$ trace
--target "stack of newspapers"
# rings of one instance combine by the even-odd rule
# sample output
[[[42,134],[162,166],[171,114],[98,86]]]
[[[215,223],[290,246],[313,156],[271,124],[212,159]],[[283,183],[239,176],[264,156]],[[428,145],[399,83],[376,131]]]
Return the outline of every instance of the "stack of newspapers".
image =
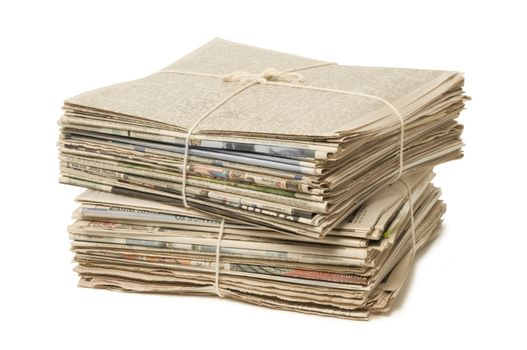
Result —
[[[60,152],[61,182],[89,189],[77,198],[81,207],[73,214],[77,220],[69,229],[81,286],[139,292],[220,295],[270,307],[348,318],[368,319],[372,314],[388,310],[401,288],[417,251],[438,234],[445,207],[439,198],[440,190],[431,185],[433,165],[462,157],[461,126],[456,119],[464,107],[463,76],[457,72],[405,69],[343,66],[215,39],[169,66],[145,78],[101,88],[66,100],[61,120]]]

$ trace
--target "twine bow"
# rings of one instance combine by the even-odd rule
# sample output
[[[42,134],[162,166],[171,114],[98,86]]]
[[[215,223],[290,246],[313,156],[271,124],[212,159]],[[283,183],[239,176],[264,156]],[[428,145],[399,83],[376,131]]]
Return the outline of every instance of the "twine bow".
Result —
[[[223,82],[240,82],[242,83],[255,82],[259,84],[265,84],[270,81],[278,81],[290,83],[300,83],[304,81],[303,75],[295,72],[282,72],[274,68],[270,68],[260,73],[250,73],[242,71],[237,71],[223,76]]]

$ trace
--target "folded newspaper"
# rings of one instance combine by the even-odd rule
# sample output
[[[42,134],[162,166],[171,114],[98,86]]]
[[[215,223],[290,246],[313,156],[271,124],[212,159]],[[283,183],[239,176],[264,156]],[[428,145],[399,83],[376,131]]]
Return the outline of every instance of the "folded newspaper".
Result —
[[[437,235],[445,205],[439,199],[440,191],[429,183],[434,175],[427,170],[404,178],[410,189],[414,212],[410,213],[407,191],[401,182],[395,182],[367,200],[323,240],[297,236],[288,236],[269,229],[233,221],[226,222],[222,239],[218,240],[220,222],[217,217],[192,209],[98,191],[88,190],[76,198],[82,206],[73,214],[77,220],[69,229],[81,286],[135,292],[185,294],[216,294],[274,308],[354,319],[369,319],[373,314],[389,310],[401,288],[415,252]],[[410,231],[410,215],[415,219],[415,237]]]
[[[421,171],[440,163],[462,157],[461,126],[456,119],[464,106],[463,77],[460,73],[432,70],[343,66],[215,39],[167,67],[147,77],[94,90],[66,100],[62,117],[60,142],[61,182],[129,197],[127,201],[145,199],[156,202],[168,211],[181,212],[183,189],[189,206],[204,214],[208,213],[229,219],[229,228],[241,237],[241,226],[252,240],[282,239],[295,240],[289,235],[281,238],[279,232],[314,238],[328,237],[321,245],[343,241],[368,243],[374,233],[366,230],[360,238],[347,220],[365,200],[405,174]],[[263,282],[258,287],[259,292],[249,297],[241,286],[235,290],[225,284],[226,291],[260,303],[288,308],[302,308],[294,302],[273,296],[274,284]],[[380,256],[376,247],[350,247],[365,259],[370,263]],[[384,291],[360,300],[383,308],[386,301]],[[292,293],[291,299],[303,301],[307,310],[311,296]],[[182,275],[163,274],[159,279],[169,281],[183,279]],[[122,274],[150,274],[152,270],[142,267]],[[123,278],[123,285],[143,288],[143,284]],[[229,275],[229,279],[250,284],[250,279]],[[438,223],[438,218],[422,219],[431,227]],[[77,231],[90,228],[81,222],[75,226]],[[201,230],[214,224],[205,224],[199,221]],[[426,229],[423,237],[429,237],[432,232]],[[100,266],[113,267],[112,263],[106,262]],[[208,278],[205,273],[201,278],[204,284]]]

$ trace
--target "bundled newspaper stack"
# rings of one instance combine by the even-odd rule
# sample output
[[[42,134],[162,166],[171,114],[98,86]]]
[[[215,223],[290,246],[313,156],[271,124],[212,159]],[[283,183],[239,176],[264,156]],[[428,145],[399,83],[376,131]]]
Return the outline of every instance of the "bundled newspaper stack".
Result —
[[[322,240],[284,235],[268,229],[226,221],[220,246],[218,246],[218,228],[220,223],[216,217],[193,210],[109,193],[88,190],[77,198],[82,205],[74,214],[78,220],[69,229],[78,266],[76,270],[81,276],[80,286],[144,292],[169,293],[212,293],[266,306],[318,314],[360,319],[369,318],[372,313],[388,310],[399,291],[410,266],[414,245],[410,224],[410,208],[405,188],[399,181],[370,198],[343,223]],[[419,249],[437,234],[445,207],[439,199],[439,190],[430,184],[431,172],[424,172],[405,178],[411,187],[415,222],[415,249]],[[221,276],[216,276],[215,271],[221,272]]]
[[[61,182],[91,189],[77,198],[82,203],[70,232],[83,286],[146,292],[189,293],[213,293],[272,307],[353,318],[367,318],[374,312],[387,310],[400,289],[415,252],[437,234],[444,206],[438,198],[439,190],[430,185],[432,165],[462,157],[460,134],[463,127],[455,120],[464,106],[463,77],[457,72],[341,66],[215,39],[164,69],[145,78],[88,92],[66,100],[60,124],[62,128],[60,142]]]

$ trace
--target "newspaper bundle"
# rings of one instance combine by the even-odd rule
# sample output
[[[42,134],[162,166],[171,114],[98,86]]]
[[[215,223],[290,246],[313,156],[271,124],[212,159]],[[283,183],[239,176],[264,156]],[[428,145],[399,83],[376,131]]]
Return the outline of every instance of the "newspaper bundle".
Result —
[[[74,212],[75,223],[68,227],[81,286],[133,292],[183,294],[215,294],[273,308],[355,319],[369,319],[372,315],[389,310],[403,285],[417,251],[438,235],[445,207],[438,189],[431,184],[434,165],[462,157],[461,126],[456,120],[466,101],[461,73],[432,70],[345,66],[248,46],[216,38],[176,62],[150,76],[83,93],[64,101],[59,144],[61,177],[59,182],[87,188],[77,199],[81,206]]]
[[[415,238],[410,231],[410,208],[405,187],[399,181],[389,186],[370,198],[323,240],[286,235],[255,226],[231,222],[226,223],[221,241],[217,241],[220,224],[217,217],[191,209],[97,191],[88,190],[77,198],[81,205],[74,215],[77,220],[69,229],[81,286],[135,292],[183,294],[215,294],[275,308],[354,319],[367,319],[376,313],[389,310],[401,287],[410,266],[413,253],[437,236],[445,206],[439,198],[440,191],[429,183],[433,175],[429,171],[404,178],[411,188],[415,225]]]
[[[391,68],[356,67],[333,64],[215,39],[167,67],[147,77],[91,91],[65,101],[60,142],[61,182],[87,188],[177,205],[181,204],[184,163],[186,199],[190,207],[282,232],[317,238],[323,237],[340,223],[369,196],[406,173],[427,168],[462,156],[461,125],[455,120],[464,106],[463,76],[456,72]],[[258,83],[239,91],[251,79]],[[186,158],[185,145],[190,146]]]

